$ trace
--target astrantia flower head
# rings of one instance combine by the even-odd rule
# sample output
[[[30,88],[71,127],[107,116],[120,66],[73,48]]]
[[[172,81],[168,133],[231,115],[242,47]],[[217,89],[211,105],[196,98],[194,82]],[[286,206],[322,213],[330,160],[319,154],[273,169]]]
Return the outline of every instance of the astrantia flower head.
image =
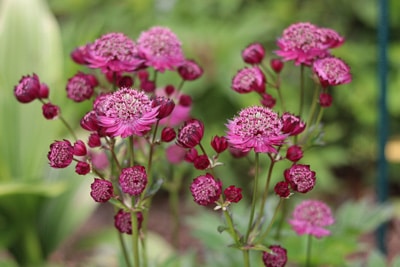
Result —
[[[283,125],[277,113],[268,108],[256,106],[246,108],[239,112],[238,116],[234,117],[233,120],[229,120],[227,126],[228,129],[226,138],[231,147],[238,149],[244,152],[254,149],[255,152],[268,153],[275,153],[276,149],[272,146],[282,144],[287,135],[282,134],[281,130]]]
[[[186,148],[192,148],[199,144],[204,134],[204,126],[202,122],[196,119],[191,119],[187,121],[186,121],[182,127],[178,129],[178,134],[176,143],[180,146]]]
[[[88,67],[101,69],[104,73],[111,72],[121,73],[122,72],[131,72],[143,66],[144,59],[140,58],[134,41],[129,38],[122,33],[110,33],[103,35],[93,43],[87,46],[85,59],[88,63]]]
[[[90,99],[94,92],[94,87],[98,85],[98,82],[95,76],[89,74],[85,74],[81,72],[79,72],[69,79],[66,87],[67,93],[67,97],[71,99],[76,102],[81,102],[85,100]]]
[[[338,58],[334,57],[327,57],[325,58],[316,60],[313,64],[313,71],[318,77],[323,87],[340,85],[350,83],[352,79],[351,73],[350,72],[350,68],[345,62]]]
[[[338,47],[344,43],[345,39],[344,37],[343,37],[338,33],[334,30],[329,28],[319,28],[319,31],[321,34],[320,40],[323,45],[328,49],[330,49]]]
[[[296,162],[300,160],[303,156],[303,152],[301,147],[297,145],[292,145],[287,149],[286,156],[287,159],[293,162]]]
[[[185,62],[181,65],[178,68],[178,72],[180,76],[183,80],[190,81],[196,80],[197,79],[201,77],[203,73],[203,69],[193,60],[185,60]]]
[[[53,104],[49,102],[42,105],[42,113],[45,118],[49,120],[57,118],[60,112],[60,110],[59,106]]]
[[[242,189],[233,185],[231,185],[224,190],[225,200],[232,203],[238,203],[242,198]]]
[[[218,200],[221,194],[222,190],[222,184],[220,181],[216,181],[211,174],[207,173],[206,175],[201,175],[194,179],[190,187],[191,192],[195,202],[200,205],[205,206],[213,203]]]
[[[302,193],[306,193],[313,189],[316,181],[315,172],[311,170],[309,165],[297,164],[293,164],[290,168],[285,170],[284,173],[285,180],[289,183],[290,186],[294,191]]]
[[[264,93],[265,91],[266,78],[262,71],[256,66],[251,67],[247,67],[242,69],[237,72],[232,81],[232,89],[239,93],[249,93],[253,91],[260,93]]]
[[[326,108],[331,106],[331,105],[333,101],[333,96],[328,93],[321,93],[319,97],[319,102],[321,106],[322,107]]]
[[[104,203],[108,201],[113,195],[113,186],[111,182],[110,181],[97,178],[95,178],[93,183],[91,185],[91,190],[90,194],[93,199],[97,202]]]
[[[120,209],[114,217],[114,224],[117,229],[122,233],[125,233],[131,235],[132,233],[132,221],[131,214]],[[138,223],[138,229],[140,229],[143,221],[143,216],[141,212],[136,212],[136,215]]]
[[[147,176],[146,172],[145,167],[139,165],[123,169],[119,177],[119,181],[122,191],[132,196],[137,196],[141,194],[144,190],[147,184]]]
[[[207,155],[199,155],[193,160],[193,164],[195,168],[199,170],[203,170],[207,169],[210,165],[210,161]]]
[[[211,142],[211,145],[215,152],[217,153],[221,153],[227,149],[228,147],[228,143],[226,137],[222,136],[214,136]]]
[[[75,167],[75,172],[80,175],[85,175],[89,173],[91,169],[90,164],[86,162],[82,161],[78,161]]]
[[[282,128],[282,132],[291,135],[289,136],[294,136],[299,134],[303,132],[306,126],[306,124],[302,121],[301,121],[300,117],[294,115],[287,112],[285,112],[282,116],[283,127]]]
[[[299,235],[306,235],[304,234],[312,235],[318,238],[329,235],[330,231],[324,227],[326,227],[333,224],[335,220],[332,215],[331,209],[323,202],[316,200],[305,200],[295,207],[294,212],[293,210],[292,218],[289,222],[295,232]]]
[[[262,258],[265,266],[268,267],[284,267],[287,261],[287,253],[286,249],[278,245],[270,245],[269,250],[270,248],[272,253],[264,251],[263,254]]]
[[[152,107],[149,97],[143,92],[128,88],[123,88],[113,93],[105,96],[103,100],[98,103],[95,108],[98,122],[99,125],[105,128],[105,132],[112,137],[119,136],[124,138],[128,136],[135,135],[142,136],[150,130],[152,125],[157,121],[158,107]]]
[[[74,151],[73,147],[69,141],[68,140],[64,140],[62,141],[56,141],[50,145],[50,151],[49,151],[47,156],[49,160],[50,166],[54,168],[64,168],[70,165],[73,159],[73,155]]]
[[[72,59],[75,63],[83,65],[87,64],[87,51],[89,44],[85,44],[87,45],[80,46],[76,48],[72,51],[70,55]]]
[[[159,71],[162,72],[166,70],[172,70],[184,63],[184,55],[181,47],[181,43],[177,37],[170,29],[165,27],[155,26],[146,31],[142,32],[139,37],[137,41],[138,49],[141,55],[145,57],[146,62],[145,62],[147,66],[150,66]]]
[[[36,74],[24,76],[20,79],[19,84],[14,87],[14,94],[17,100],[22,103],[28,103],[34,100],[39,97],[40,93],[40,82],[38,76]]]
[[[284,61],[294,60],[296,65],[304,64],[309,66],[317,58],[321,58],[329,55],[328,47],[323,43],[322,33],[317,26],[307,22],[301,22],[299,23],[293,24],[284,30],[282,36],[278,39],[277,44],[280,50],[276,51],[276,54],[282,57]]]
[[[249,45],[242,51],[242,58],[244,61],[245,62],[249,64],[260,64],[262,61],[265,55],[265,50],[263,46],[259,43],[253,43]]]
[[[290,196],[290,192],[289,185],[288,183],[284,181],[281,181],[277,183],[274,188],[274,192],[280,197],[282,198],[286,198]]]

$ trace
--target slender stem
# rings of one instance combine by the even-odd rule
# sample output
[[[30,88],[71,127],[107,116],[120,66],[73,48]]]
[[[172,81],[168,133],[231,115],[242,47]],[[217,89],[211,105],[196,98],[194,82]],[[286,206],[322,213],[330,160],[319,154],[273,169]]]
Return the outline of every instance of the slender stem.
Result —
[[[60,113],[58,116],[58,117],[68,130],[73,137],[75,141],[78,140],[78,139],[70,125],[68,123]]]
[[[244,263],[244,267],[250,267],[250,261],[249,254],[249,250],[243,250],[243,257]]]
[[[128,146],[129,158],[130,166],[134,166],[134,141],[133,136],[129,136],[128,141]]]
[[[274,223],[277,216],[279,210],[284,200],[285,199],[281,198],[280,199],[276,208],[275,209],[274,213],[269,224],[263,234],[260,235],[259,240],[261,242],[267,237],[269,233],[272,228],[273,223]]]
[[[272,171],[274,167],[275,163],[275,159],[274,161],[272,157],[271,159],[271,163],[269,167],[268,172],[267,178],[264,190],[260,207],[259,211],[260,213],[258,214],[263,214],[266,200],[267,200],[269,189],[269,187],[272,175]]]
[[[131,211],[132,231],[132,247],[133,259],[134,267],[140,267],[139,244],[138,242],[139,240],[138,221],[136,212]]]
[[[156,123],[153,133],[152,138],[150,145],[149,152],[147,168],[148,181],[148,185],[151,186],[153,181],[152,180],[152,172],[151,174],[152,168],[152,163],[153,159],[155,142],[158,128],[159,124],[159,119]]]
[[[231,236],[234,240],[236,245],[239,245],[240,243],[240,237],[238,235],[237,231],[235,229],[232,218],[228,210],[225,209],[223,212],[225,217],[226,222],[228,226],[228,230]]]
[[[177,92],[181,92],[182,89],[185,82],[185,81],[186,80],[182,79],[177,88]]]
[[[118,236],[119,241],[121,249],[122,249],[124,259],[127,266],[130,267],[132,266],[130,261],[126,245],[123,239],[122,233],[117,230]]]
[[[304,104],[304,95],[305,91],[304,78],[304,71],[305,69],[304,64],[301,64],[300,69],[300,99],[298,116],[301,117],[302,115],[303,108]]]
[[[110,147],[110,150],[113,160],[117,167],[120,172],[122,170],[122,168],[115,153],[114,147],[115,149],[115,139],[113,138],[109,140],[107,139],[106,139]]]
[[[259,166],[259,153],[256,152],[255,155],[255,177],[254,181],[253,194],[251,206],[251,211],[249,221],[245,238],[246,242],[248,242],[249,234],[250,234],[254,218],[255,209],[257,197],[258,187]]]
[[[278,92],[279,102],[280,100],[282,110],[283,112],[287,111],[286,108],[284,99],[282,93],[280,83],[281,85],[280,79],[281,79],[279,74],[277,74],[276,89]]]
[[[141,244],[142,248],[141,252],[142,262],[143,267],[147,267],[148,266],[147,257],[147,249],[146,242],[145,238],[141,238],[140,241],[141,239]]]
[[[275,237],[276,240],[280,240],[281,235],[281,231],[287,215],[288,210],[286,202],[282,202],[281,206],[280,207],[281,211],[281,216],[278,222],[277,228],[276,232]]]
[[[315,88],[314,93],[310,110],[308,117],[307,123],[306,126],[309,127],[312,125],[313,117],[314,119],[315,113],[314,115],[317,105],[318,101],[318,97],[319,89],[320,89],[318,85],[316,85]]]
[[[305,267],[310,267],[311,265],[311,253],[312,239],[312,235],[309,234],[307,237],[307,245],[306,250],[307,248],[306,255],[306,260]]]
[[[172,237],[172,241],[173,245],[177,248],[179,247],[179,243],[180,237],[179,238],[180,230],[180,223],[179,202],[179,191],[178,193],[179,186],[180,182],[179,180],[177,184],[174,178],[174,182],[171,187],[170,185],[169,196],[169,201],[170,207],[172,214],[173,221]]]

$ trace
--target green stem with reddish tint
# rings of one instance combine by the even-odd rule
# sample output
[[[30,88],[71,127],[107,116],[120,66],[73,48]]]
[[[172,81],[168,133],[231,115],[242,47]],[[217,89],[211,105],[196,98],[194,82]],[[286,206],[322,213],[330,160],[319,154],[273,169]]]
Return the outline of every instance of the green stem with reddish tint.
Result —
[[[250,241],[248,240],[252,227],[254,218],[256,202],[257,200],[258,187],[259,169],[259,153],[256,152],[255,155],[255,177],[254,182],[252,199],[250,215],[246,233],[245,240],[246,242]]]

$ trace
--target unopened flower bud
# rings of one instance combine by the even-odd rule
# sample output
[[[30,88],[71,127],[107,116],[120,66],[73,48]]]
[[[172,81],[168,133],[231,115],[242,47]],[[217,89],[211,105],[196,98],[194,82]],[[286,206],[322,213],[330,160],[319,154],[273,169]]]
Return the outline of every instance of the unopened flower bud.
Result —
[[[221,153],[227,149],[228,148],[228,144],[227,140],[224,136],[220,137],[219,136],[216,136],[212,139],[211,144],[211,145],[217,154]]]
[[[74,144],[73,149],[74,147],[74,155],[77,156],[85,156],[87,153],[87,151],[85,143],[81,140],[77,140]]]
[[[77,163],[75,167],[75,172],[80,175],[85,175],[89,173],[90,171],[90,164],[86,162],[81,161],[77,162]]]
[[[262,61],[265,55],[265,50],[263,46],[259,43],[255,43],[248,45],[242,52],[242,57],[244,61],[245,62],[249,64],[260,64]]]
[[[90,194],[95,201],[97,202],[104,203],[108,201],[113,195],[113,186],[111,182],[110,181],[97,178],[95,178],[93,183],[91,185],[91,190]]]
[[[239,202],[242,198],[242,189],[234,186],[235,185],[231,185],[224,190],[225,200],[231,202],[231,203],[235,203]]]
[[[300,146],[294,145],[293,145],[289,147],[286,153],[286,158],[291,161],[294,162],[296,162],[300,160],[303,156],[303,152]]]
[[[195,168],[199,170],[203,170],[207,169],[210,165],[210,162],[207,156],[205,155],[201,155],[197,157],[196,157],[193,162]]]
[[[31,102],[40,96],[40,82],[38,76],[35,74],[31,75],[24,76],[20,79],[19,84],[14,87],[14,94],[17,100],[22,103],[27,103]]]
[[[164,127],[161,133],[161,140],[164,142],[169,142],[175,139],[176,135],[176,133],[174,129],[170,127]]]
[[[326,93],[321,93],[319,97],[319,102],[321,106],[322,107],[326,108],[331,106],[332,102],[333,102],[333,98],[330,94]]]
[[[280,73],[284,66],[284,62],[283,64],[282,60],[278,59],[271,59],[270,64],[271,68],[273,69],[275,73]]]
[[[89,147],[91,147],[92,148],[101,146],[101,142],[100,137],[98,133],[94,132],[95,133],[91,133],[89,137],[88,142]]]
[[[193,60],[186,60],[183,65],[179,66],[178,68],[178,72],[180,76],[183,80],[192,81],[198,79],[203,73],[203,69]]]
[[[39,98],[43,99],[47,99],[49,95],[49,89],[47,85],[48,84],[42,83],[40,84],[39,97]]]
[[[60,112],[60,108],[56,105],[54,105],[50,103],[47,103],[42,105],[42,112],[44,117],[49,120],[54,119],[58,116]]]

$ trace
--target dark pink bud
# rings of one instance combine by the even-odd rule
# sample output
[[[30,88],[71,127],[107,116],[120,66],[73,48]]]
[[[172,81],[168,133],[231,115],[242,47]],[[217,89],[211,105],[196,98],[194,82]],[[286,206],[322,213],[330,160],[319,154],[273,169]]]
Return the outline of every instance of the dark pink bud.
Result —
[[[175,87],[172,85],[167,85],[164,90],[165,90],[166,95],[168,96],[172,95],[175,91]]]
[[[186,60],[184,64],[178,67],[178,72],[179,74],[183,80],[192,81],[198,79],[203,73],[203,69],[193,60]]]
[[[41,83],[39,93],[39,98],[43,99],[47,99],[49,95],[49,90],[48,86],[44,83]]]
[[[211,174],[207,173],[206,175],[202,175],[195,178],[190,186],[190,190],[192,194],[194,200],[197,204],[201,205],[206,206],[213,203],[218,200],[222,192],[222,184],[220,181],[216,181]]]
[[[141,82],[146,81],[148,80],[149,76],[149,74],[147,70],[141,70],[137,72],[138,77]]]
[[[137,196],[141,194],[144,190],[147,184],[147,176],[146,172],[145,167],[138,165],[135,166],[122,169],[122,171],[119,177],[119,181],[122,191],[132,196]]]
[[[286,158],[291,161],[294,162],[296,162],[300,160],[303,156],[303,152],[300,146],[294,145],[293,145],[289,147],[286,154]]]
[[[101,141],[100,137],[98,133],[94,132],[95,133],[91,133],[89,137],[88,142],[89,147],[91,147],[92,148],[101,146]]]
[[[316,181],[315,172],[311,170],[309,165],[297,164],[293,164],[288,170],[287,168],[284,172],[284,176],[287,183],[288,182],[292,190],[302,193],[306,193],[313,189]]]
[[[234,186],[235,185],[231,185],[224,190],[225,200],[231,202],[231,203],[235,203],[239,202],[242,198],[242,189]]]
[[[134,82],[132,78],[133,77],[127,76],[122,76],[118,81],[118,87],[124,87],[129,88],[133,86]]]
[[[174,129],[170,127],[164,127],[161,133],[161,140],[164,142],[169,142],[175,139],[176,135],[176,133]]]
[[[287,250],[282,247],[278,245],[273,245],[268,248],[272,251],[268,252],[264,251],[262,257],[265,267],[283,267],[286,265],[287,261]]]
[[[271,59],[270,64],[271,68],[273,69],[275,73],[280,73],[284,66],[284,63],[279,59]]]
[[[215,136],[212,140],[211,142],[211,146],[212,146],[216,153],[221,153],[227,149],[228,148],[228,144],[227,140],[224,136],[220,137],[219,136]]]
[[[78,161],[75,168],[75,172],[80,175],[85,175],[89,173],[91,169],[89,164],[86,162],[79,161],[79,163]]]
[[[47,103],[42,105],[42,112],[44,117],[49,120],[57,118],[60,112],[60,108],[56,105],[54,105],[50,103]]]
[[[285,112],[282,116],[283,127],[282,128],[282,132],[291,136],[297,135],[303,132],[306,126],[304,122],[302,121],[301,121],[300,117],[296,116],[293,115],[287,112]]]
[[[112,196],[113,198],[113,186],[111,182],[110,181],[97,178],[95,178],[93,183],[91,185],[91,190],[90,194],[95,201],[97,202],[104,203],[108,201]]]
[[[148,93],[151,93],[155,91],[156,86],[154,82],[149,80],[145,80],[147,81],[141,81],[140,86],[140,88],[144,91]]]
[[[87,74],[80,72],[79,72],[69,79],[67,85],[66,84],[67,97],[76,102],[81,102],[85,100],[87,100],[91,98],[94,92],[94,87],[98,85],[98,82],[94,75]]]
[[[159,107],[157,118],[160,119],[162,119],[170,115],[172,112],[175,106],[175,104],[173,100],[162,96],[158,96],[158,97],[153,98],[152,103],[152,107]]]
[[[200,155],[195,158],[193,162],[195,168],[199,170],[203,170],[207,169],[210,165],[210,162],[207,156],[205,155]]]
[[[97,122],[96,114],[95,111],[92,110],[84,115],[85,116],[81,119],[80,124],[82,128],[88,131],[96,131],[100,128]]]
[[[263,46],[259,43],[253,43],[249,45],[242,51],[242,57],[244,61],[245,62],[249,64],[260,64],[262,61],[265,55],[265,50]]]
[[[87,151],[85,143],[81,140],[77,140],[74,144],[74,155],[77,156],[85,156],[87,153]]]
[[[89,45],[85,45],[76,48],[72,51],[70,55],[73,61],[78,64],[82,65],[87,64],[86,56],[87,54],[87,46]]]
[[[242,94],[247,93],[254,91],[261,94],[265,92],[266,84],[266,78],[264,74],[261,69],[257,66],[253,66],[251,67],[247,67],[240,69],[234,77],[232,81],[231,88],[235,91]]]
[[[262,95],[261,93],[262,100],[261,98],[260,102],[263,106],[271,109],[275,106],[276,102],[276,99],[272,97],[273,96],[267,93],[263,93]]]
[[[178,130],[178,135],[176,143],[180,146],[186,148],[192,148],[199,144],[202,138],[203,138],[204,130],[204,126],[202,122],[196,119],[191,119],[187,121],[186,121],[182,127]]]
[[[17,100],[22,103],[28,103],[34,100],[40,96],[40,82],[38,76],[35,74],[31,75],[24,76],[20,79],[19,84],[14,87],[14,94]]]
[[[188,95],[186,95],[182,94],[179,99],[179,105],[184,106],[182,107],[187,107],[191,106],[192,102],[192,98]]]
[[[68,140],[64,140],[62,141],[56,141],[50,145],[50,151],[49,151],[47,156],[49,160],[50,166],[54,168],[64,168],[70,165],[73,159],[73,154],[74,150],[72,145],[71,144]]]
[[[120,209],[116,215],[114,217],[114,223],[115,227],[122,233],[125,233],[131,235],[132,233],[132,225],[131,214]],[[143,216],[141,212],[136,212],[136,215],[138,223],[138,229],[140,229],[143,220]]]
[[[290,194],[289,184],[288,183],[284,181],[280,181],[275,185],[274,190],[277,195],[282,198],[286,198],[291,195]]]
[[[187,151],[184,158],[187,162],[193,163],[196,158],[198,157],[198,153],[196,149],[194,148],[192,148],[188,150]]]
[[[233,157],[236,158],[240,158],[244,157],[248,155],[249,151],[246,151],[248,152],[242,150],[242,149],[235,148],[231,146],[228,146],[228,150]]]
[[[330,94],[326,93],[321,93],[319,97],[319,102],[321,106],[322,107],[326,108],[331,106],[332,102],[333,102],[333,98]]]

